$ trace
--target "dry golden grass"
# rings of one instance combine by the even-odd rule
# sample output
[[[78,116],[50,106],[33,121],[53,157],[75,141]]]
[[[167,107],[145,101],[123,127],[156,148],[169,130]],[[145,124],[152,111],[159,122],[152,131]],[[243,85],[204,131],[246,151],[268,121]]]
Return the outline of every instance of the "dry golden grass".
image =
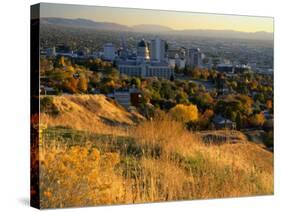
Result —
[[[135,121],[144,120],[144,118],[139,114],[132,114],[128,112],[114,102],[109,100],[103,95],[71,95],[67,96],[49,96],[49,98],[52,98],[53,103],[58,111],[58,115],[52,115],[44,113],[40,113],[40,121],[50,127],[60,126],[64,126],[79,130],[86,130],[88,131],[106,134],[110,133],[115,134],[122,134],[125,132],[124,127],[117,127],[120,126],[129,126],[135,124]]]
[[[258,145],[245,141],[246,137],[237,132],[224,131],[230,138],[236,133],[241,141],[241,143],[233,144],[229,141],[222,145],[204,144],[198,136],[198,133],[195,134],[185,131],[181,124],[173,121],[166,117],[150,122],[146,122],[139,125],[134,133],[140,143],[150,146],[151,148],[160,147],[161,156],[158,161],[167,161],[177,165],[178,169],[185,169],[185,179],[181,175],[174,171],[170,173],[171,179],[182,183],[180,191],[184,190],[184,196],[179,195],[178,199],[210,198],[223,197],[231,197],[268,194],[273,194],[273,157],[272,153],[265,150]],[[157,163],[155,163],[155,172],[157,169]],[[179,157],[174,157],[176,153]],[[216,134],[222,132],[213,132]],[[155,200],[162,200],[160,198]]]
[[[71,123],[72,128],[88,130],[98,135],[106,133],[110,134],[113,143],[104,143],[105,148],[97,147],[97,138],[89,137],[88,142],[74,145],[61,142],[60,139],[49,141],[44,135],[44,129],[40,130],[43,134],[40,149],[40,180],[41,204],[42,208],[111,204],[136,203],[160,201],[233,197],[256,195],[265,195],[273,193],[273,154],[265,150],[259,145],[248,142],[244,136],[238,133],[243,142],[236,143],[226,142],[220,145],[203,143],[200,133],[188,132],[181,123],[172,120],[165,116],[149,121],[144,121],[137,125],[130,125],[123,129],[105,131],[104,129],[85,128],[80,119],[85,114],[77,114],[78,118],[73,117],[73,121],[79,122],[79,127]],[[61,119],[51,121],[48,126],[58,125],[63,126],[71,115],[64,112]],[[85,104],[79,100],[69,98],[79,106]],[[129,137],[118,142],[120,135]],[[84,123],[92,123],[90,116]],[[224,134],[233,135],[233,132],[223,131]],[[90,105],[82,107],[84,112],[86,107],[92,110]],[[41,118],[41,123],[47,120],[46,117]]]
[[[140,144],[145,145],[150,147],[150,149],[157,148],[161,148],[162,152],[162,156],[170,157],[172,153],[178,153],[182,155],[185,155],[189,153],[194,151],[194,146],[201,146],[202,144],[201,140],[199,136],[193,133],[187,131],[181,123],[169,118],[169,116],[157,117],[155,121],[147,121],[140,124],[134,129],[131,130],[131,136],[136,138]]]

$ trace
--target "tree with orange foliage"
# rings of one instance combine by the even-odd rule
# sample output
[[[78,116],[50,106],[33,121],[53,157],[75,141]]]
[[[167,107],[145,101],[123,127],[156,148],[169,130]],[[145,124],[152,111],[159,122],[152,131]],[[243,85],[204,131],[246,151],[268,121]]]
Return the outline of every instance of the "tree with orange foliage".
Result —
[[[268,108],[269,110],[272,109],[273,103],[272,105],[272,100],[267,100],[266,103],[267,110]]]
[[[257,127],[259,127],[263,125],[265,121],[265,118],[263,113],[260,113],[256,114],[252,116],[249,118],[249,122],[252,126]]]
[[[77,86],[79,81],[78,80],[73,78],[69,78],[68,80],[63,83],[63,89],[66,89],[68,92],[73,93],[77,93]]]
[[[209,78],[210,74],[208,70],[209,69],[203,69],[201,72],[201,77],[206,80]]]
[[[202,117],[200,118],[207,120],[213,117],[214,115],[214,111],[211,109],[206,109],[202,115]]]
[[[192,77],[196,79],[199,79],[201,75],[201,71],[199,67],[197,67],[193,69],[191,73]]]
[[[85,76],[86,75],[81,75],[79,79],[78,85],[77,86],[79,91],[84,92],[86,92],[88,88],[88,81]]]

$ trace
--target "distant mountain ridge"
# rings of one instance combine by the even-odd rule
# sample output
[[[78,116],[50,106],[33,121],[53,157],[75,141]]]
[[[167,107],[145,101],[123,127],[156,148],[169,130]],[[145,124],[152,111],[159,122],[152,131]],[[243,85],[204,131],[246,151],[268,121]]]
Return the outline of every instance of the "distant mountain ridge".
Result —
[[[203,34],[204,36],[209,37],[218,37],[233,38],[248,39],[267,40],[273,40],[273,33],[265,32],[266,31],[250,32],[244,32],[232,30],[214,30],[206,29],[202,30],[198,29],[199,30],[184,30],[179,33],[181,33],[185,35],[195,36],[199,36]]]
[[[173,29],[172,28],[160,25],[150,24],[142,24],[138,25],[135,25],[131,27],[134,31],[138,31],[153,32],[164,32],[173,31]]]
[[[41,18],[40,20],[41,24],[45,24],[61,26],[69,27],[82,28],[110,30],[120,30],[125,31],[123,30],[128,30],[131,29],[127,26],[119,24],[107,22],[98,22],[86,19],[80,19],[82,18],[77,19],[73,19],[59,18],[52,17],[50,18]]]
[[[124,25],[115,23],[107,22],[99,22],[87,19],[77,18],[79,19],[73,19],[50,17],[44,17],[40,19],[42,25],[51,25],[67,27],[82,28],[102,30],[124,31],[143,32],[151,32],[155,33],[156,32],[163,33],[178,34],[188,36],[193,36],[219,38],[233,38],[242,39],[265,40],[273,40],[273,33],[266,32],[262,31],[254,32],[244,32],[232,30],[221,30],[201,29],[197,29],[175,30],[166,26],[157,25],[153,24],[145,24],[135,25],[131,27]]]

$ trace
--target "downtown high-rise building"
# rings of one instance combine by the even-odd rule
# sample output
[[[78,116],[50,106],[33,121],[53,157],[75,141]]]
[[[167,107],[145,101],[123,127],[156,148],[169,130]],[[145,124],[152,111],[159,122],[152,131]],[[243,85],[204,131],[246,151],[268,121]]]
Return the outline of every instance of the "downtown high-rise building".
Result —
[[[116,55],[115,51],[116,52],[115,46],[111,43],[106,43],[105,45],[104,43],[103,50],[103,55],[104,59],[112,61],[115,57]]]
[[[154,38],[156,39],[151,40],[150,47],[150,59],[156,61],[160,62],[165,60],[166,56],[166,41],[161,39],[157,37],[158,38]]]
[[[199,68],[202,64],[202,56],[203,58],[201,50],[198,48],[191,48],[188,53],[189,61],[188,60],[190,66],[196,67],[198,66]]]

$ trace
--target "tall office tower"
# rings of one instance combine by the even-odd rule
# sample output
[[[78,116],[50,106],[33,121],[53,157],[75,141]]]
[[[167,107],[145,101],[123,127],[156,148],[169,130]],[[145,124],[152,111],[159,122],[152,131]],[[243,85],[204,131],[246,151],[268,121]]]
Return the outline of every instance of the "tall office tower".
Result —
[[[165,47],[166,45],[166,41],[164,40],[159,39],[161,38],[158,38],[158,37],[153,40],[151,40],[151,46],[150,50],[151,56],[151,60],[154,60],[160,62],[160,61],[164,61],[166,55],[166,51]]]
[[[127,59],[129,54],[128,51],[127,45],[123,36],[124,35],[120,35],[121,43],[121,48],[119,50],[119,55],[120,59],[125,60]]]
[[[116,52],[115,46],[111,43],[106,43],[103,47],[104,51],[103,49],[103,55],[104,59],[108,60],[112,60],[110,61],[114,60],[115,56],[115,52]]]
[[[194,66],[194,67],[197,66],[201,66],[202,64],[202,53],[200,49],[198,48],[192,48],[190,49],[189,50],[189,65]]]

